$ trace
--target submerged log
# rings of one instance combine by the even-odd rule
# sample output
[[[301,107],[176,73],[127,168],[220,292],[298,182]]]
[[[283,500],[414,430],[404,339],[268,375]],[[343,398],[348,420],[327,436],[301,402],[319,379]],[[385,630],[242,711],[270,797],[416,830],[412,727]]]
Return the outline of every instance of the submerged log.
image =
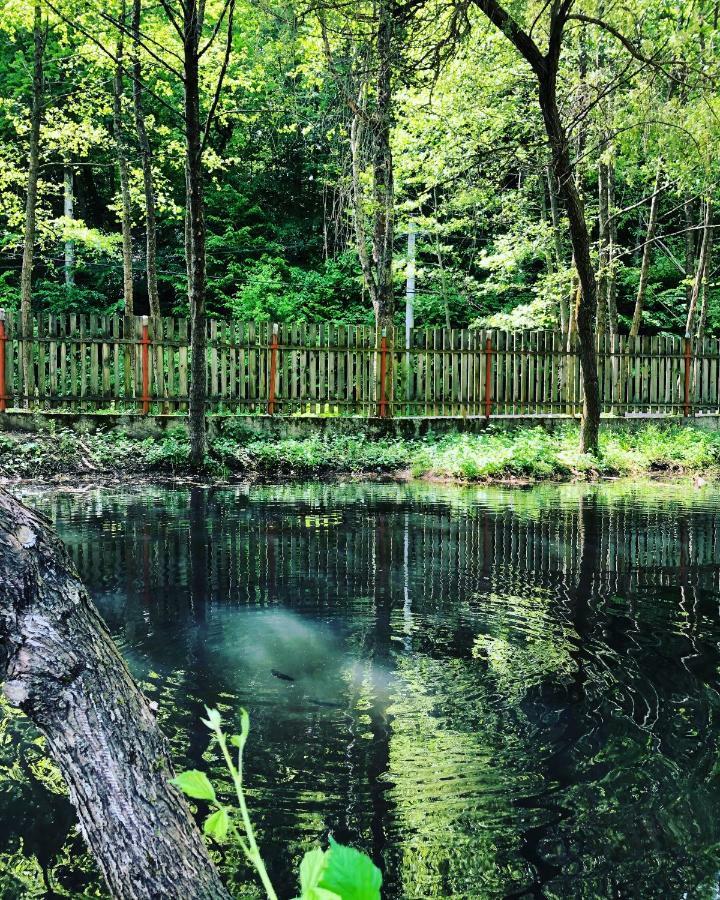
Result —
[[[64,546],[45,519],[0,489],[0,674],[8,700],[22,710],[46,738],[48,749],[67,783],[83,835],[104,876],[111,894],[124,900],[210,898],[229,898],[182,796],[169,782],[173,774],[168,748],[148,702],[132,678],[107,629],[80,580]]]

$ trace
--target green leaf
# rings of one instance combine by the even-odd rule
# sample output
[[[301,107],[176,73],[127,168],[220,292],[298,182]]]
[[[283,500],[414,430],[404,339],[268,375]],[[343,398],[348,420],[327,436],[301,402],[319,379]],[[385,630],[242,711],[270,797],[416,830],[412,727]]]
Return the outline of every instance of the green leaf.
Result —
[[[210,815],[206,819],[203,826],[203,830],[205,834],[211,837],[219,843],[223,843],[226,839],[229,826],[229,815],[227,809],[223,807]]]
[[[382,874],[367,855],[353,848],[341,845],[330,838],[330,847],[325,855],[326,865],[317,887],[336,893],[343,900],[380,900],[380,890],[382,883]]]
[[[194,799],[206,800],[211,802],[215,801],[215,792],[210,782],[205,774],[198,770],[188,770],[177,775],[171,782],[177,787],[186,795]]]
[[[221,715],[218,710],[205,707],[206,713],[208,718],[201,720],[210,730],[215,731],[220,729],[221,725]]]
[[[230,743],[234,746],[243,749],[248,738],[250,726],[249,713],[243,708],[240,709],[241,723],[241,734],[239,735],[235,734],[231,736]]]
[[[321,848],[317,848],[313,850],[307,851],[300,865],[300,883],[302,895],[304,898],[308,891],[318,886],[327,864],[325,852]]]

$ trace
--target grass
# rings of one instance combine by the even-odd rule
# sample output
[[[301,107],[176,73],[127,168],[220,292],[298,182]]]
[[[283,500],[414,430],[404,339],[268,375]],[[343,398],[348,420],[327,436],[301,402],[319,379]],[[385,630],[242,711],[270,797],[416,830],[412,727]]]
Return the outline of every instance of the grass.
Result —
[[[343,474],[372,476],[382,474],[474,481],[518,479],[537,480],[570,480],[660,472],[693,473],[720,472],[720,432],[703,431],[690,427],[647,425],[634,429],[602,431],[598,456],[578,453],[578,427],[568,426],[550,433],[539,427],[511,430],[490,428],[479,434],[453,433],[441,436],[429,435],[421,439],[377,438],[360,429],[354,434],[324,433],[301,439],[259,439],[249,434],[246,422],[227,420],[210,443],[205,475],[220,477],[306,478]],[[0,476],[7,479],[52,477],[64,475],[189,474],[187,437],[184,428],[171,429],[159,437],[135,437],[120,429],[81,433],[51,426],[34,434],[0,433]]]

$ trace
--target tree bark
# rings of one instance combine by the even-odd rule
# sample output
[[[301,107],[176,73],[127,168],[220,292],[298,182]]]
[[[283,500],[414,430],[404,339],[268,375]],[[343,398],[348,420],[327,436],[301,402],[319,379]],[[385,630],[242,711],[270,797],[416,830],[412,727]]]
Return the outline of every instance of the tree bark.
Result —
[[[204,463],[206,452],[206,432],[205,421],[207,388],[206,383],[206,314],[205,309],[206,281],[206,237],[204,215],[202,156],[202,133],[200,115],[199,58],[198,54],[200,35],[199,12],[196,0],[188,0],[185,5],[184,34],[184,90],[188,235],[189,252],[188,269],[188,292],[191,326],[191,374],[189,412],[190,452],[191,465],[199,469]]]
[[[632,339],[638,336],[640,329],[648,278],[649,269],[652,252],[652,246],[655,235],[658,217],[661,171],[661,163],[659,160],[650,205],[648,223],[643,251],[638,289],[629,335]]]
[[[22,366],[25,397],[24,405],[30,405],[33,382],[32,344],[30,340],[32,333],[32,274],[33,270],[39,171],[39,152],[40,130],[43,111],[44,76],[43,65],[44,43],[42,24],[41,0],[34,0],[33,41],[34,46],[33,59],[32,99],[30,119],[30,131],[25,223],[22,265],[21,272],[20,295],[21,330],[23,338]]]
[[[49,752],[61,770],[79,817],[80,829],[105,878],[111,895],[124,900],[184,900],[188,898],[229,898],[182,797],[169,781],[173,774],[168,748],[148,703],[130,675],[105,626],[78,577],[67,552],[46,521],[0,489],[0,672],[8,700],[23,711],[46,738]]]
[[[120,181],[123,264],[123,290],[124,312],[127,317],[134,316],[134,305],[132,259],[131,208],[128,165],[122,125],[122,112],[124,58],[124,46],[123,33],[126,17],[126,6],[123,0],[120,15],[120,29],[116,50],[117,63],[113,86],[113,126]]]

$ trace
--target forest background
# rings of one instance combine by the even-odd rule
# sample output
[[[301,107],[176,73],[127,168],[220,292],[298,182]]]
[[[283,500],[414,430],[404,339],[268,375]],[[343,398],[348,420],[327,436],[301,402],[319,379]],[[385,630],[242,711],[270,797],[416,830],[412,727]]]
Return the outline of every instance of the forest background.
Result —
[[[362,257],[375,248],[380,207],[385,203],[395,322],[403,322],[408,257],[416,256],[415,323],[420,326],[567,327],[577,292],[569,238],[558,196],[532,70],[478,6],[424,2],[314,5],[235,3],[207,2],[210,41],[200,63],[201,108],[209,114],[204,153],[208,315],[246,320],[372,322],[372,282],[363,277]],[[185,133],[177,36],[163,4],[28,3],[10,0],[0,20],[0,306],[19,308],[35,121],[37,187],[31,305],[45,311],[119,312],[152,313],[153,297],[163,314],[187,315]],[[583,198],[598,286],[598,331],[641,329],[643,333],[719,331],[720,294],[712,251],[713,210],[718,194],[718,3],[636,1],[624,7],[599,1],[575,5],[576,20],[566,23],[557,82],[558,102]],[[378,186],[378,110],[388,122],[390,183]],[[542,30],[547,4],[515,3],[511,8],[529,32]],[[386,63],[387,97],[382,97],[381,67]],[[392,26],[383,38],[383,16]]]

